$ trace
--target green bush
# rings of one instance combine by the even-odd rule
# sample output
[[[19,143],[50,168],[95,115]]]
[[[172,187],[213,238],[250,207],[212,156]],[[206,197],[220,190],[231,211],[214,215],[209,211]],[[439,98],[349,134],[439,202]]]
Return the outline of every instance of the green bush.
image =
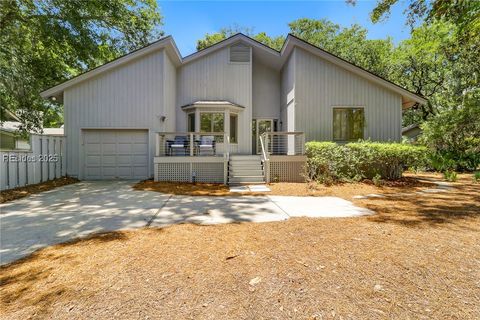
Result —
[[[372,180],[375,186],[380,186],[382,185],[382,181],[380,175],[379,174],[375,175],[372,179]]]
[[[480,90],[477,89],[464,96],[462,105],[444,109],[422,125],[423,132],[420,142],[431,149],[431,164],[434,169],[443,172],[447,170],[466,171],[470,171],[477,170],[480,166]]]
[[[477,172],[474,172],[473,176],[473,180],[475,183],[479,183],[480,181],[480,171],[475,171]]]
[[[404,169],[409,167],[413,168],[425,166],[427,150],[425,147],[399,143],[386,143],[363,141],[342,145],[331,142],[317,142],[313,141],[306,144],[307,164],[307,173],[309,178],[324,183],[328,183],[334,181],[358,181],[365,178],[372,179],[377,176],[377,179],[385,179],[390,180],[400,178]]]
[[[457,173],[455,171],[451,170],[448,170],[444,172],[444,179],[450,182],[454,182],[457,181]]]

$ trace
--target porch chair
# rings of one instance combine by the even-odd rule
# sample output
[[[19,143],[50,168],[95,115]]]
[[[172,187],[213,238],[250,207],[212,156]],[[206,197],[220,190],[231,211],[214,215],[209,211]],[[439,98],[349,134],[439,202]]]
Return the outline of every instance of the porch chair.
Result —
[[[167,140],[167,146],[168,154],[169,156],[176,155],[177,155],[177,151],[180,151],[181,155],[185,155],[185,157],[188,153],[189,145],[188,137],[186,136],[175,136],[174,140]]]
[[[215,137],[213,136],[203,136],[200,138],[201,139],[196,141],[197,147],[197,155],[208,154],[216,155],[216,146]]]

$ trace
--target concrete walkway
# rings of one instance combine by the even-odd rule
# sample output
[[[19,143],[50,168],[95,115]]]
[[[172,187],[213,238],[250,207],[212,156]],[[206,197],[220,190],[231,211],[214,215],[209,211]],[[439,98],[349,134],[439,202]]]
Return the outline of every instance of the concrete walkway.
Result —
[[[0,260],[1,264],[16,260],[40,248],[97,232],[139,228],[149,226],[164,226],[179,223],[213,224],[237,222],[256,222],[279,221],[301,216],[318,217],[350,217],[371,214],[369,210],[354,206],[351,202],[335,197],[234,196],[230,197],[202,197],[174,196],[147,191],[136,191],[131,188],[132,182],[119,181],[109,182],[83,182],[66,186],[18,200],[0,205]]]

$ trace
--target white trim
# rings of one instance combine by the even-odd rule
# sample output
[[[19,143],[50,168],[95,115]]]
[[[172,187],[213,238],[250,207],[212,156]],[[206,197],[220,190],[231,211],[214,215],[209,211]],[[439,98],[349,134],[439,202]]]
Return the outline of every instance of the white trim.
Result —
[[[214,163],[223,162],[225,161],[223,155],[218,155],[220,156],[179,156],[159,157],[155,156],[154,159],[154,164],[157,163],[191,163],[195,162],[200,163]]]

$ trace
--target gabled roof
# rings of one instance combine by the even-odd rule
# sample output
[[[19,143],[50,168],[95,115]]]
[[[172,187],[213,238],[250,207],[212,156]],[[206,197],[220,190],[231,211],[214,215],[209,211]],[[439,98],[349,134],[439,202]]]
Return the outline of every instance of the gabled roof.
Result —
[[[166,50],[175,65],[179,66],[182,62],[180,53],[172,37],[168,36],[146,46],[119,57],[107,63],[92,69],[74,77],[62,83],[48,89],[40,93],[41,97],[45,98],[56,97],[64,92],[65,89],[100,74],[110,70],[146,55],[162,49]]]
[[[316,46],[291,34],[289,34],[281,50],[281,57],[288,57],[294,47],[299,47],[326,60],[373,82],[389,89],[401,95],[404,101],[404,108],[410,107],[414,104],[405,107],[405,104],[409,104],[413,101],[422,104],[426,104],[427,100],[425,97],[410,91],[398,85],[375,74],[351,63]]]
[[[44,98],[56,97],[62,94],[64,89],[86,80],[99,74],[155,51],[165,49],[170,58],[176,66],[186,64],[235,43],[241,41],[252,46],[253,50],[266,61],[274,67],[280,69],[287,60],[294,48],[298,47],[307,51],[366,79],[395,92],[401,95],[404,108],[408,108],[414,105],[415,103],[426,104],[427,100],[423,96],[409,91],[387,80],[326,51],[291,34],[288,35],[280,51],[271,48],[262,43],[243,34],[238,33],[213,45],[185,57],[182,57],[172,37],[168,36],[157,41],[145,47],[141,48],[98,67],[84,73],[42,92],[41,95]]]
[[[280,52],[274,49],[269,47],[262,43],[248,36],[241,33],[237,33],[237,34],[225,39],[206,48],[200,50],[192,54],[183,57],[183,63],[188,63],[209,54],[222,48],[226,47],[239,41],[245,42],[255,48],[257,48],[273,55],[273,56],[280,57]]]
[[[402,134],[403,134],[415,129],[420,129],[421,131],[420,125],[416,123],[415,123],[413,124],[412,124],[408,126],[402,128]]]

